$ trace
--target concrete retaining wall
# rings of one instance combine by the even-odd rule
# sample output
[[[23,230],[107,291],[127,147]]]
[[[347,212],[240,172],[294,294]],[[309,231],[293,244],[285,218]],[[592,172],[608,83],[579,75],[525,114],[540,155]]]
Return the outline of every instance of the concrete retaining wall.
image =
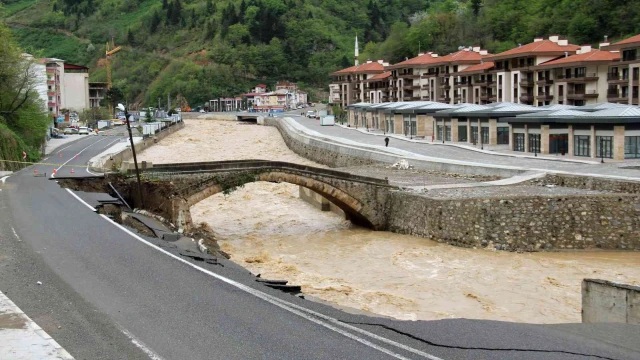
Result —
[[[640,198],[634,195],[622,194],[580,195],[553,197],[538,196],[504,199],[435,199],[404,192],[393,191],[388,204],[388,230],[395,232],[420,236],[456,245],[494,248],[504,250],[521,250],[525,251],[559,249],[640,249]]]
[[[357,147],[327,141],[307,135],[293,128],[280,118],[264,118],[265,125],[276,127],[279,131],[288,147],[297,154],[316,162],[332,167],[343,167],[363,165],[380,164],[386,165],[393,164],[404,158],[394,154],[382,152],[375,148]],[[510,177],[522,173],[522,170],[513,169],[466,165],[410,159],[409,163],[416,168],[448,173],[469,174],[493,176]]]
[[[591,279],[584,279],[582,283],[582,323],[623,323],[636,325],[640,325],[640,287],[625,285],[603,280]]]
[[[179,122],[156,134],[155,136],[148,138],[139,143],[135,144],[136,153],[139,154],[144,150],[171,134],[185,127],[184,122]],[[109,156],[109,158],[104,161],[103,169],[91,169],[95,171],[104,171],[104,169],[111,170],[111,169],[118,170],[120,169],[122,163],[133,159],[133,153],[130,148],[127,148],[116,154]]]

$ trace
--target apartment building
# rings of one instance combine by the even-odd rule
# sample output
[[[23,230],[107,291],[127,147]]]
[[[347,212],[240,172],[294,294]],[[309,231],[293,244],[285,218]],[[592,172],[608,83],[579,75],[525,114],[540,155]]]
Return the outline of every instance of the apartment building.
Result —
[[[389,98],[390,79],[391,74],[388,70],[384,72],[371,77],[364,81],[365,93],[365,101],[374,104],[388,102]]]
[[[494,66],[491,71],[492,77],[488,87],[489,97],[498,102],[511,102],[532,105],[536,104],[537,86],[546,86],[546,79],[538,83],[535,77],[535,67],[561,56],[567,56],[575,54],[581,47],[569,44],[567,40],[563,39],[556,35],[552,35],[548,39],[536,38],[532,42],[489,57],[485,60],[494,61]]]
[[[598,103],[607,102],[609,96],[607,75],[611,63],[620,59],[620,53],[616,51],[611,51],[596,49],[592,49],[590,45],[582,45],[575,55],[563,56],[557,59],[545,62],[537,66],[533,67],[535,84],[534,91],[534,105],[539,106],[554,104],[563,104],[579,106]],[[602,43],[599,47],[605,47],[608,43]]]
[[[385,66],[389,65],[382,60],[375,61],[377,62],[369,61],[361,65],[357,65],[337,71],[331,74],[333,81],[330,87],[330,103],[339,105],[343,107],[364,101],[369,102],[368,93],[365,87],[366,81],[376,75],[385,72]]]
[[[90,108],[89,89],[89,71],[88,67],[68,63],[64,63],[63,68],[62,107],[63,108],[76,111],[81,111]]]
[[[454,81],[454,88],[464,95],[455,104],[466,102],[476,104],[488,104],[495,101],[495,97],[492,91],[494,90],[489,88],[489,84],[493,82],[493,76],[492,71],[495,64],[491,61],[482,61],[481,63],[467,67],[453,74],[456,79]]]
[[[89,104],[90,108],[99,107],[102,105],[105,105],[104,100],[106,98],[107,86],[107,82],[89,82]]]
[[[470,47],[441,57],[434,53],[426,53],[388,67],[391,73],[390,88],[390,101],[436,101],[449,104],[468,102],[471,96],[471,92],[467,86],[461,86],[461,80],[457,73],[469,67],[482,63],[483,59],[488,56],[487,52],[479,47]]]
[[[611,64],[609,70],[607,77],[608,87],[607,95],[608,101],[632,105],[640,105],[640,99],[639,86],[640,84],[640,34],[617,42],[606,47],[607,50],[616,50],[620,52],[621,56],[619,61]]]

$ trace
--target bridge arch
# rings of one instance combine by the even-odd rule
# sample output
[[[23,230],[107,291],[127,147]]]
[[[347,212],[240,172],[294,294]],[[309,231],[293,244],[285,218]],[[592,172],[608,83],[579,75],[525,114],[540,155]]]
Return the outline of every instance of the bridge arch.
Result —
[[[284,182],[304,187],[318,193],[338,207],[346,214],[347,218],[355,224],[371,228],[378,228],[367,217],[364,213],[365,206],[362,202],[344,191],[326,182],[299,174],[279,171],[265,171],[257,174],[253,177],[247,177],[248,181],[244,181],[235,185],[239,186],[248,183],[262,181],[274,183],[279,183]],[[194,205],[203,200],[218,193],[223,192],[223,185],[213,182],[210,185],[195,193],[189,195],[186,199],[186,205],[189,209]],[[190,215],[183,214],[183,218],[187,216],[190,218]]]

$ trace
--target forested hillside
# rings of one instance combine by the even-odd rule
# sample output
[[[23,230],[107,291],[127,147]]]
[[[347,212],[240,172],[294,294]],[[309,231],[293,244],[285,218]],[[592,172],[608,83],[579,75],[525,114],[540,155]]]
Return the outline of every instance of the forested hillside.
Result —
[[[246,90],[258,81],[271,84],[280,79],[301,82],[306,89],[325,89],[329,81],[328,72],[352,64],[354,36],[358,34],[361,46],[361,59],[384,59],[395,62],[428,50],[446,54],[461,46],[480,45],[495,53],[530,41],[536,36],[563,35],[576,44],[598,42],[607,34],[611,40],[640,32],[640,0],[621,1],[615,0],[240,0],[3,0],[3,17],[25,50],[90,66],[93,81],[104,81],[106,77],[103,63],[104,45],[111,38],[125,49],[115,56],[114,85],[121,89],[129,102],[152,103],[158,97],[183,95],[193,106],[214,97],[231,95]]]

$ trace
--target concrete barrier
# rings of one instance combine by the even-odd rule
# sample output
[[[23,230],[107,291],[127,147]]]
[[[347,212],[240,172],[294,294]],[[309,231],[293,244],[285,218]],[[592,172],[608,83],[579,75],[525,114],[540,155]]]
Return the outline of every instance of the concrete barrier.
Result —
[[[604,280],[592,279],[584,279],[582,283],[582,323],[623,323],[636,325],[640,325],[640,287],[616,283]]]
[[[133,154],[129,146],[127,148],[118,153],[109,156],[109,158],[103,161],[103,164],[101,170],[90,166],[90,170],[96,171],[113,170],[121,169],[122,163],[133,159]],[[136,152],[138,155],[144,150],[173,133],[185,127],[184,122],[179,122],[166,128],[153,136],[146,139],[141,142],[135,144]]]

